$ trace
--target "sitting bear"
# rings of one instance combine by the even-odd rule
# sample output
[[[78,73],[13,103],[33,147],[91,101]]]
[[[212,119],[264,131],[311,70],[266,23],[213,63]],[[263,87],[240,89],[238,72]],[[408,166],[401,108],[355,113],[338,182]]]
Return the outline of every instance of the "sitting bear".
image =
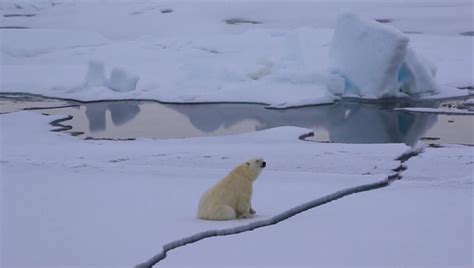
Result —
[[[225,177],[203,194],[200,200],[197,217],[201,219],[210,220],[228,220],[240,218],[247,218],[252,217],[255,212],[251,207],[252,185],[266,165],[266,163],[263,159],[260,158],[247,161],[236,167]]]

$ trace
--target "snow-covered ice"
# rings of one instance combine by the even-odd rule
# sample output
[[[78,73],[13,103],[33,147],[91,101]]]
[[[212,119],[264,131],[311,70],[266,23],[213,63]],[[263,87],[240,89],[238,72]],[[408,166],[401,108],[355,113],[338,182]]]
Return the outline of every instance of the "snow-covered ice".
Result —
[[[89,48],[104,45],[108,43],[108,40],[98,33],[89,31],[74,31],[66,30],[44,29],[25,30],[5,29],[1,29],[2,39],[2,55],[7,57],[7,61],[4,63],[2,59],[2,65],[8,62],[9,57],[22,59],[25,63],[31,58],[60,51],[65,51],[83,48]]]
[[[281,224],[257,231],[232,237],[209,239],[172,252],[162,264],[172,266],[187,265],[186,258],[191,258],[195,266],[214,266],[225,265],[227,260],[232,259],[235,266],[272,266],[363,267],[472,267],[473,241],[472,214],[473,216],[472,162],[473,152],[471,147],[462,146],[453,151],[453,147],[437,149],[427,149],[422,155],[406,162],[408,168],[402,180],[393,183],[390,187],[356,196],[352,199],[335,202],[291,219]],[[239,256],[252,256],[248,258],[239,258]],[[216,250],[220,254],[215,257]]]
[[[253,220],[264,219],[304,202],[340,189],[382,179],[400,164],[395,158],[408,149],[404,144],[328,144],[299,141],[298,136],[309,131],[301,128],[284,127],[248,134],[221,137],[161,140],[140,139],[128,142],[83,140],[61,133],[50,132],[47,123],[53,118],[30,112],[17,112],[0,116],[2,128],[2,245],[2,267],[29,266],[130,266],[144,261],[160,250],[162,244],[199,231],[240,225],[253,221],[209,222],[195,219],[196,206],[202,192],[244,159],[255,156],[263,156],[269,164],[255,185],[253,202],[259,216]],[[406,177],[386,189],[355,195],[305,213],[273,227],[233,237],[211,239],[173,251],[162,265],[226,265],[235,251],[247,258],[233,258],[235,265],[379,265],[383,264],[431,266],[435,264],[469,266],[472,254],[472,147],[456,146],[453,152],[447,148],[431,149],[405,163],[408,168]],[[217,248],[221,249],[218,257],[209,257]],[[431,167],[434,159],[440,164]]]
[[[18,8],[13,0],[8,0],[1,7],[4,14],[33,14],[27,17],[17,16],[3,17],[5,27],[24,27],[28,29],[2,29],[2,64],[3,77],[0,92],[25,92],[57,97],[85,100],[114,99],[154,99],[170,102],[249,102],[270,104],[276,107],[283,107],[334,102],[344,91],[344,79],[328,72],[330,64],[329,52],[337,17],[342,13],[351,12],[367,19],[378,19],[392,25],[379,25],[385,28],[394,27],[404,32],[410,41],[404,70],[409,74],[406,83],[413,95],[439,90],[440,94],[425,97],[433,98],[469,94],[465,91],[454,88],[472,85],[472,37],[458,35],[469,30],[472,14],[469,1],[439,1],[434,4],[419,0],[403,3],[384,1],[370,4],[354,0],[342,3],[302,2],[296,4],[269,2],[250,3],[242,2],[223,3],[183,2],[144,2],[56,1],[38,5],[34,2],[24,2]],[[83,87],[89,61],[99,61],[111,68],[118,66],[141,78],[134,91],[118,92],[98,87]],[[233,18],[262,22],[257,24],[245,23],[227,25],[226,21]],[[431,63],[437,67],[436,80],[432,80]],[[377,93],[363,96],[369,98],[384,93],[381,87]],[[411,51],[416,51],[416,56],[410,57]],[[104,16],[109,23],[102,23]],[[125,88],[131,89],[134,82]],[[161,10],[172,10],[162,14]],[[131,83],[135,79],[125,79]]]
[[[459,35],[472,30],[472,0],[365,1],[361,0],[295,2],[109,1],[27,1],[7,0],[0,2],[1,23],[0,92],[22,92],[80,100],[123,99],[153,99],[171,102],[244,102],[265,103],[277,108],[335,102],[345,93],[345,79],[331,71],[330,51],[337,19],[341,14],[353,13],[365,20],[378,20],[391,26],[371,23],[392,33],[392,26],[404,33],[395,33],[392,45],[406,49],[390,56],[393,61],[381,61],[391,68],[389,82],[376,82],[384,88],[359,88],[364,98],[394,95],[397,83],[405,83],[402,92],[429,99],[470,94],[455,87],[472,86],[472,36]],[[58,118],[25,111],[0,115],[1,267],[128,267],[143,262],[161,250],[163,244],[203,230],[231,227],[270,217],[302,203],[341,189],[383,179],[401,164],[396,158],[408,149],[404,144],[334,144],[303,141],[297,138],[311,130],[292,127],[278,127],[253,133],[216,137],[159,140],[141,139],[130,141],[84,140],[62,133],[52,132],[48,122]],[[336,266],[473,267],[473,146],[443,145],[439,148],[429,148],[404,163],[403,178],[386,188],[354,195],[301,214],[277,225],[236,236],[207,239],[171,252],[162,266],[229,266],[229,258],[234,266]],[[257,156],[265,158],[269,164],[255,185],[253,203],[258,215],[255,219],[223,222],[209,222],[196,219],[196,207],[201,193],[241,161]],[[353,119],[344,126],[335,125],[337,135],[351,135],[351,126],[375,119],[382,127],[384,121],[402,119],[355,112],[355,108],[336,115]],[[112,119],[121,125],[138,112],[132,109]],[[383,130],[366,135],[414,135]],[[124,71],[110,84],[114,67]],[[388,72],[374,68],[386,80]],[[422,128],[434,123],[428,120]]]

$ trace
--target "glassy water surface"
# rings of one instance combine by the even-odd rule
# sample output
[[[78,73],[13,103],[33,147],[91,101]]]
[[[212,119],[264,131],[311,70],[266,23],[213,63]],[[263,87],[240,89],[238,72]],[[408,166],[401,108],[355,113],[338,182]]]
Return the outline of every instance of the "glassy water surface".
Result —
[[[400,105],[380,105],[345,102],[329,105],[280,110],[266,109],[263,105],[245,104],[198,104],[174,105],[143,101],[128,101],[81,103],[74,103],[55,100],[46,104],[42,101],[18,101],[14,103],[11,99],[1,98],[0,105],[3,112],[10,112],[25,108],[37,107],[36,112],[55,115],[71,115],[72,119],[60,123],[73,128],[66,131],[82,137],[117,139],[142,138],[177,138],[226,135],[250,132],[283,126],[292,126],[313,129],[315,136],[311,140],[327,142],[346,143],[405,143],[411,145],[421,138],[430,142],[474,144],[474,116],[460,116],[414,113],[392,110]],[[424,103],[422,107],[438,107],[439,103]],[[65,106],[52,109],[40,109],[46,106]]]

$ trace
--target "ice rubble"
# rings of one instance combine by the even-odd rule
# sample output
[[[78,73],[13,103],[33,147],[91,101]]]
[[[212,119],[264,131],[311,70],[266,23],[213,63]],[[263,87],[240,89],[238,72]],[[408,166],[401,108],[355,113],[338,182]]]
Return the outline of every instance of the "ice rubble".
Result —
[[[122,68],[118,67],[114,67],[111,72],[109,79],[106,79],[105,74],[105,66],[103,62],[97,61],[90,61],[89,64],[85,79],[85,87],[91,87],[104,86],[109,88],[115,91],[122,92],[126,92],[135,90],[139,79],[139,76],[131,73]]]
[[[128,72],[124,69],[117,67],[116,67],[112,69],[111,73],[110,78],[108,81],[108,87],[112,89],[113,90],[123,92],[135,90],[139,79],[140,78],[136,75],[132,74]]]
[[[436,68],[424,58],[416,54],[414,50],[409,45],[409,37],[394,28],[374,21],[361,18],[353,14],[346,14],[339,17],[330,48],[331,68],[345,78],[345,93],[350,93],[369,98],[412,96],[418,96],[424,93],[436,93],[441,90],[434,79]]]
[[[88,66],[88,70],[86,74],[85,83],[85,85],[90,87],[95,86],[101,86],[105,85],[106,78],[105,77],[105,67],[103,63],[98,61],[90,61]]]

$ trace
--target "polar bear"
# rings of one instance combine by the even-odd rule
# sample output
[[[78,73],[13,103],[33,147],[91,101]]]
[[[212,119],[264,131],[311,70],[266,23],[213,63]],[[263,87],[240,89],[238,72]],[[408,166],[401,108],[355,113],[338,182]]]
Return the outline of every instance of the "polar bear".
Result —
[[[261,158],[256,158],[247,161],[234,168],[230,173],[202,195],[199,204],[197,217],[201,219],[210,220],[228,220],[240,218],[247,218],[252,217],[255,212],[251,207],[252,185],[266,165],[266,162]]]

